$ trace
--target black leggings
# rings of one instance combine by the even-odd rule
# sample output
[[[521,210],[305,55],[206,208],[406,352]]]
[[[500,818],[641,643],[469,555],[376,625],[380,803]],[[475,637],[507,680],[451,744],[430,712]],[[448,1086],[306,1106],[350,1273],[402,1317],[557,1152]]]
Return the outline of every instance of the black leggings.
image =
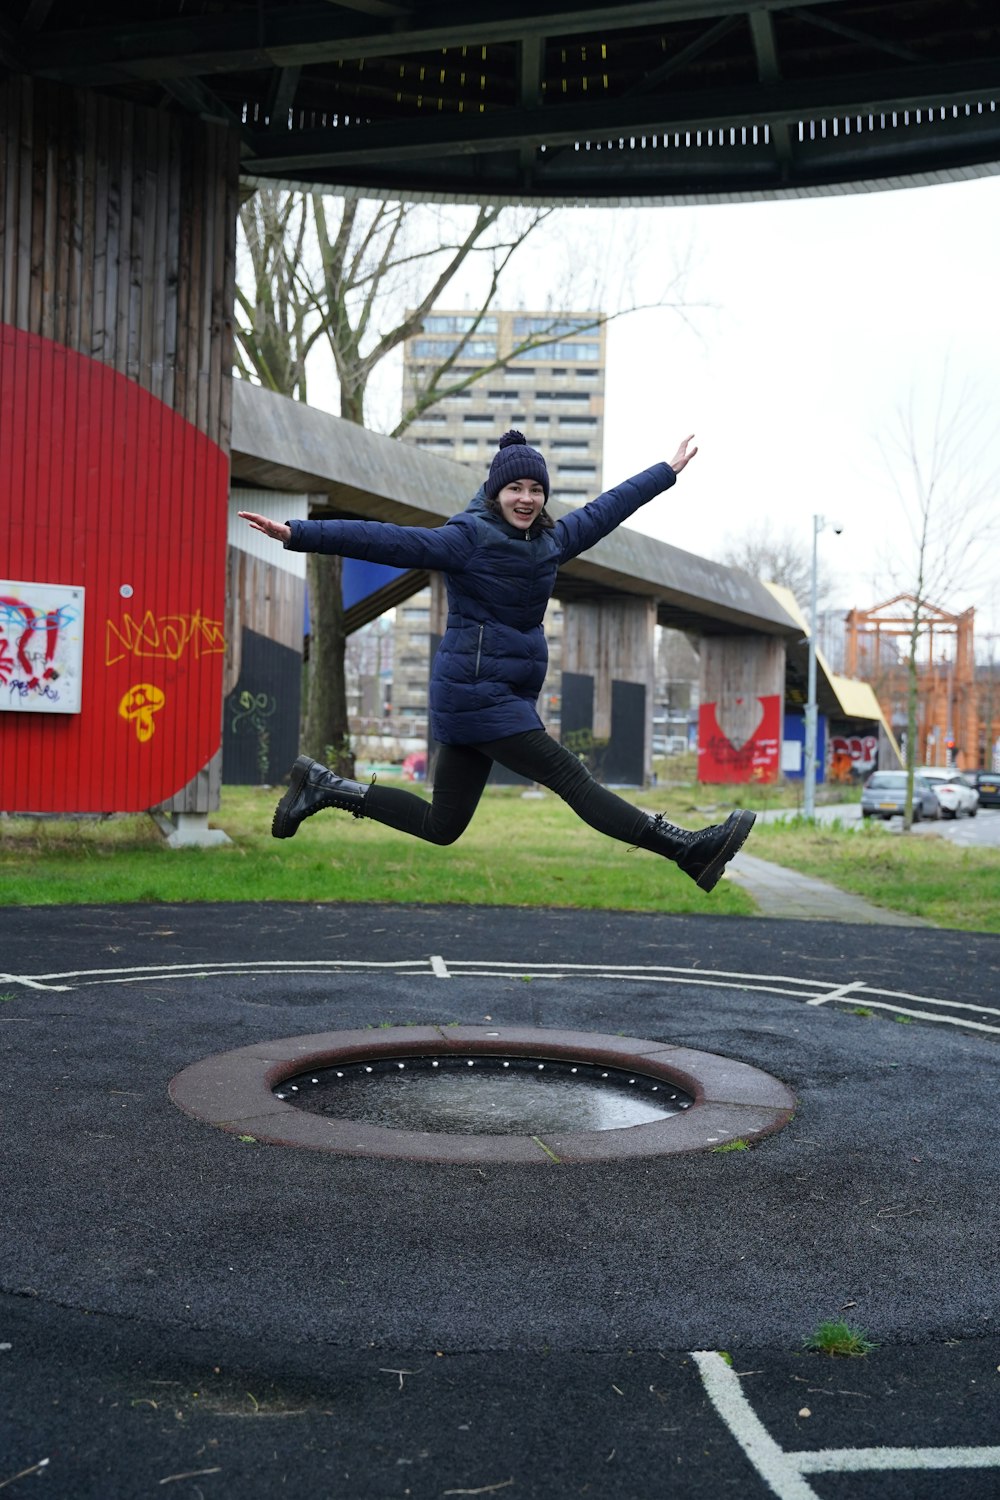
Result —
[[[440,745],[434,774],[433,799],[430,803],[411,792],[378,784],[372,785],[365,796],[364,816],[437,845],[448,845],[456,841],[468,826],[485,787],[493,761],[553,791],[563,799],[581,819],[603,834],[634,845],[648,826],[649,816],[601,786],[578,758],[541,729],[471,746]]]

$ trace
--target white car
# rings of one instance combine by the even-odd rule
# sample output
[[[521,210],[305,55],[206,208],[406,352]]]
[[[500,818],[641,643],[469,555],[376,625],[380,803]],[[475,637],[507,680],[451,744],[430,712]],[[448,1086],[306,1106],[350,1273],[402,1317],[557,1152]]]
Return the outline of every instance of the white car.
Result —
[[[920,768],[917,774],[926,780],[933,789],[940,803],[942,817],[956,819],[962,812],[973,818],[978,811],[979,799],[978,793],[961,772],[950,768]]]

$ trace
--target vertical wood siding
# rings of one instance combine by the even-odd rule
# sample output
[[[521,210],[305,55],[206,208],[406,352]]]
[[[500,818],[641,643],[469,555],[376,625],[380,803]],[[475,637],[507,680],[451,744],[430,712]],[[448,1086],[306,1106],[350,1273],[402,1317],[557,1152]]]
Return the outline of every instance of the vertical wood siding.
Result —
[[[223,636],[238,144],[230,131],[38,81],[13,77],[0,85],[0,521],[9,540],[0,551],[0,579],[85,590],[81,713],[32,712],[30,684],[12,697],[0,658],[0,807],[9,811],[130,811],[163,804],[177,811],[208,811],[218,791],[209,767],[219,756],[225,642]],[[140,733],[141,718],[121,710],[131,691],[145,688],[159,704]],[[24,629],[24,618],[8,611],[0,620],[0,640]]]

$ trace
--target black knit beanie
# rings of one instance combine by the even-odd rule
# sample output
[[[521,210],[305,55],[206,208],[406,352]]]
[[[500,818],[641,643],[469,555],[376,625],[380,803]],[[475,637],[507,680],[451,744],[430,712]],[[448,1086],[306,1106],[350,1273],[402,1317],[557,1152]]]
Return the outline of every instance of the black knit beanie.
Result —
[[[509,430],[500,438],[498,450],[492,461],[488,478],[485,484],[485,493],[491,499],[495,499],[504,486],[518,479],[532,479],[542,484],[546,502],[549,496],[549,477],[545,462],[540,452],[528,445],[523,434],[515,430]]]

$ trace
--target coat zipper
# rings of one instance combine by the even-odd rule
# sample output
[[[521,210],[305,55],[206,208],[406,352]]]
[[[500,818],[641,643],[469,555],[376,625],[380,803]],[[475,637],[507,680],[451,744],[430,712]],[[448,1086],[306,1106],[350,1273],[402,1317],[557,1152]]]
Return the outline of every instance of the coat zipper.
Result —
[[[474,676],[478,678],[479,674],[482,645],[484,628],[484,624],[480,624],[478,634],[477,652],[476,656]]]

